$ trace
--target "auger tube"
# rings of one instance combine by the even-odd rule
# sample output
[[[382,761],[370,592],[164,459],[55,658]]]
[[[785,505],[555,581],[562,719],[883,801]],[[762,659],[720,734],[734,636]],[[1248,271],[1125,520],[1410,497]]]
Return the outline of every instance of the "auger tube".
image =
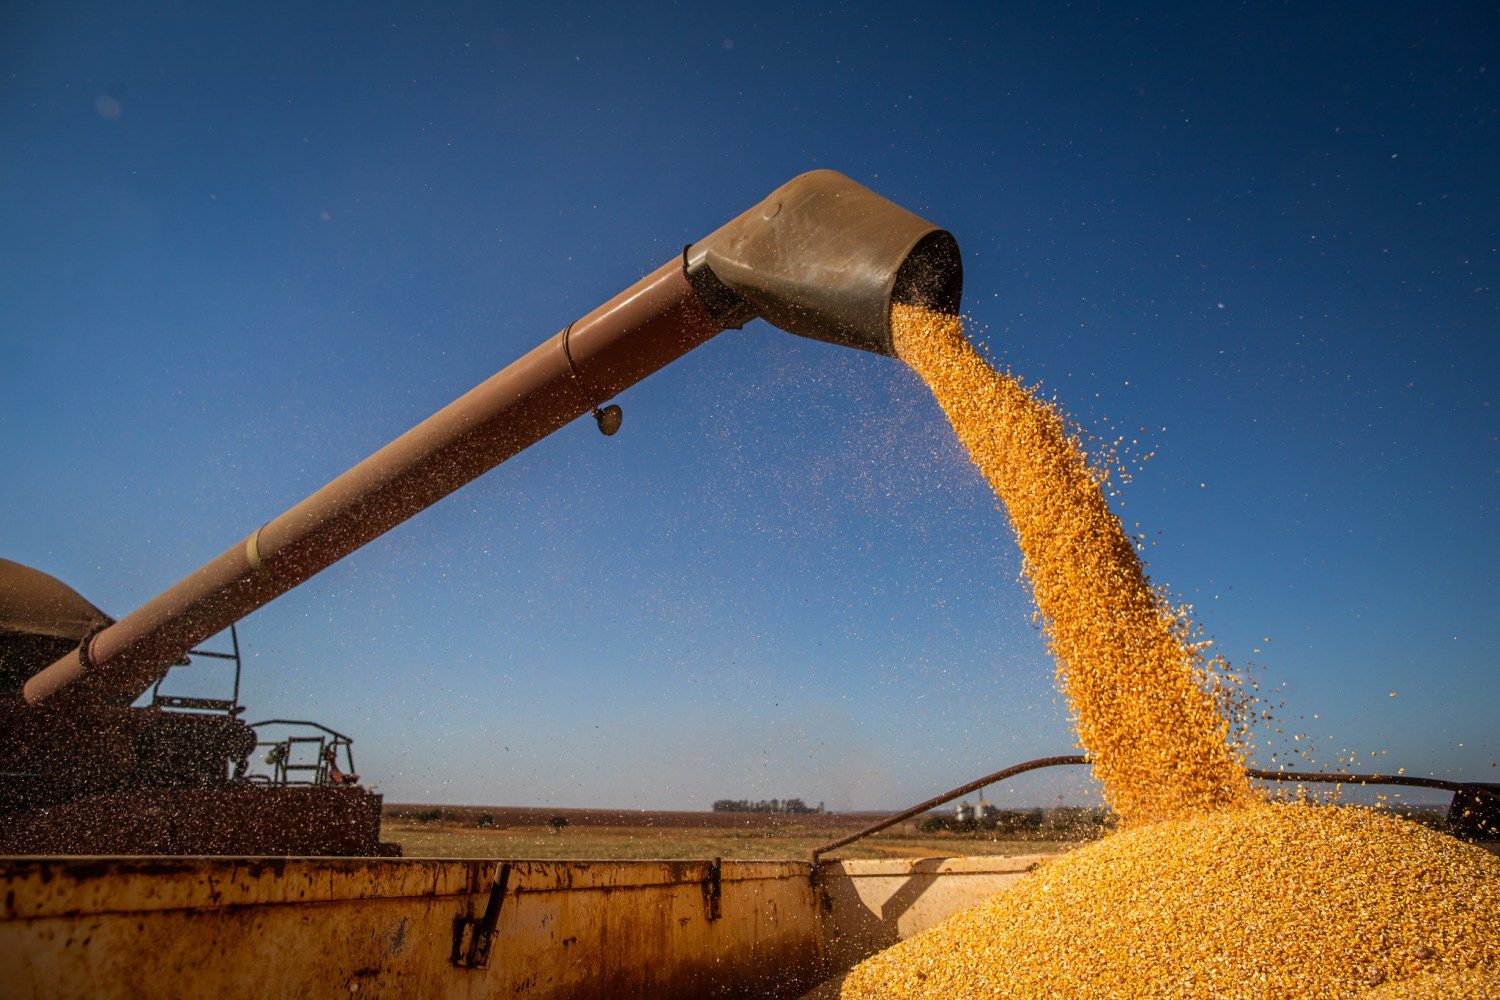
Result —
[[[25,681],[24,705],[58,711],[80,704],[129,705],[189,650],[577,417],[593,411],[609,429],[601,404],[719,333],[759,317],[798,335],[890,354],[890,302],[905,300],[956,313],[963,283],[958,246],[951,235],[832,170],[819,170],[794,178],[756,206],[598,307],[123,618],[94,632],[77,647]]]

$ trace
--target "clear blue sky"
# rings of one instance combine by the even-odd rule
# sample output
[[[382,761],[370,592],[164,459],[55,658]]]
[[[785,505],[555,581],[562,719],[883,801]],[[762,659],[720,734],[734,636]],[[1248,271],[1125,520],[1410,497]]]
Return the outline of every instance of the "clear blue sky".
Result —
[[[1157,453],[1127,489],[1122,515],[1151,534],[1150,572],[1191,602],[1223,652],[1285,689],[1287,730],[1310,734],[1325,764],[1346,748],[1412,772],[1500,781],[1496,345],[1500,322],[1500,17],[1491,5],[864,5],[816,15],[753,5],[660,5],[648,13],[570,5],[10,4],[0,18],[0,554],[50,571],[120,616],[799,171],[833,166],[951,229],[964,247],[973,335],[1025,378],[1044,381],[1089,430]],[[1073,746],[1004,521],[916,378],[893,361],[799,340],[759,323],[724,336],[624,395],[625,430],[609,441],[581,420],[245,621],[248,717],[313,716],[354,735],[363,774],[395,800],[704,808],[714,797],[801,797],[844,809],[900,806],[994,768]],[[1089,793],[1082,780],[1039,777],[996,796],[1019,804]]]

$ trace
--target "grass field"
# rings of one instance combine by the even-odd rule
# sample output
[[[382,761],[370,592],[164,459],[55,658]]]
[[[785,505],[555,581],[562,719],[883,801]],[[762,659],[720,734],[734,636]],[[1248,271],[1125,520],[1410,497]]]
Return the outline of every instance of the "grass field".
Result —
[[[617,860],[644,859],[684,860],[718,857],[749,860],[806,858],[812,849],[871,825],[888,814],[878,812],[805,814],[563,809],[537,807],[441,806],[388,804],[384,809],[382,838],[400,844],[406,857]],[[1007,813],[1011,819],[1026,817],[1031,827],[963,832],[921,831],[914,819],[826,855],[830,858],[938,857],[1059,853],[1101,836],[1110,828],[1101,809],[1058,808]],[[1437,829],[1445,829],[1443,808],[1403,807],[1396,812]],[[1500,841],[1485,845],[1500,854]]]
[[[553,810],[494,807],[449,807],[393,806],[386,810],[382,838],[400,844],[406,857],[629,860],[634,859],[805,859],[813,848],[869,825],[882,814],[818,814],[800,815],[697,812]],[[1031,854],[1061,852],[1096,835],[1098,831],[1040,834],[1023,838],[994,831],[967,833],[919,832],[910,821],[833,853],[829,857],[869,858]],[[568,821],[553,828],[553,816]]]

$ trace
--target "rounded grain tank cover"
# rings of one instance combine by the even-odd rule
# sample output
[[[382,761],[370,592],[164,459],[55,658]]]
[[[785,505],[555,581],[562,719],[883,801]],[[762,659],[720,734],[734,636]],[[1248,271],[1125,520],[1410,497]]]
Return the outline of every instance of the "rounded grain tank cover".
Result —
[[[819,170],[800,175],[776,190],[765,200],[685,251],[686,272],[700,298],[724,327],[738,327],[756,316],[797,335],[891,355],[890,308],[893,301],[922,305],[941,312],[958,313],[962,288],[962,268],[959,248],[952,235],[833,170]]]

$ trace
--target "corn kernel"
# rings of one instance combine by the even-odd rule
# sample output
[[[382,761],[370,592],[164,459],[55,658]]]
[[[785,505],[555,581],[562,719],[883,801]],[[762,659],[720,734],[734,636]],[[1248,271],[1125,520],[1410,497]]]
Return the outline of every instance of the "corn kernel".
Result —
[[[990,997],[1007,998],[1183,997],[1224,998],[1500,998],[1500,858],[1399,818],[1367,810],[1265,802],[1252,790],[1231,740],[1224,695],[1186,617],[1153,589],[1102,488],[1107,477],[1094,467],[1060,411],[984,361],[964,339],[960,319],[896,304],[891,321],[896,352],[924,379],[1008,514],[1082,745],[1122,825],[1121,831],[1049,863],[1011,890],[862,962],[842,981],[842,1000]]]

